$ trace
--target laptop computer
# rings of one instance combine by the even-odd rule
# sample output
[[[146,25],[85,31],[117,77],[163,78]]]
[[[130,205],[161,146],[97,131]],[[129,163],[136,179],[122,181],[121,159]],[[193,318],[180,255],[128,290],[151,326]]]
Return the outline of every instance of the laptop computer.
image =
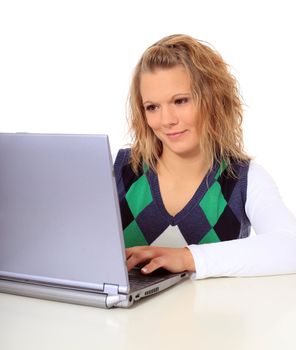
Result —
[[[159,271],[149,276],[144,276],[138,271],[134,272],[140,278],[135,287],[131,284],[127,270],[120,212],[109,143],[107,135],[34,134],[26,133],[1,133],[0,138],[0,292],[106,308],[115,307],[128,307],[141,298],[157,293],[188,277],[189,273],[169,274],[165,271]]]

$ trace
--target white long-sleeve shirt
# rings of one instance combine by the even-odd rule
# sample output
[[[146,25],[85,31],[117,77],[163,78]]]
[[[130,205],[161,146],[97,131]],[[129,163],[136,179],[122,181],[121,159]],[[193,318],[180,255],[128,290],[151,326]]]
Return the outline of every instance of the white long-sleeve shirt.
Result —
[[[296,272],[296,219],[286,207],[283,202],[276,185],[270,175],[259,165],[255,161],[251,161],[248,174],[247,201],[246,199],[245,210],[254,231],[256,235],[241,239],[200,245],[192,245],[188,246],[193,256],[195,262],[196,270],[192,277],[198,279],[210,277],[227,276],[254,276],[280,274],[286,274]]]

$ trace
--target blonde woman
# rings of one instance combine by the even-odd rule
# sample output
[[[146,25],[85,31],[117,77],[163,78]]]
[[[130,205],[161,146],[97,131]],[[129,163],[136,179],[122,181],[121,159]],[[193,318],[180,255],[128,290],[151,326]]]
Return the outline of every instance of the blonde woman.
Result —
[[[227,65],[219,54],[208,45],[187,35],[174,35],[164,38],[147,49],[136,66],[130,89],[130,124],[133,140],[131,148],[120,150],[114,164],[119,197],[126,250],[128,270],[141,263],[143,273],[147,274],[161,267],[173,272],[192,271],[195,278],[226,276],[249,276],[290,273],[296,272],[296,220],[284,205],[273,181],[267,172],[248,156],[243,149],[242,120],[243,115],[242,104],[235,79],[230,73]],[[249,236],[251,226],[255,229],[256,236]]]

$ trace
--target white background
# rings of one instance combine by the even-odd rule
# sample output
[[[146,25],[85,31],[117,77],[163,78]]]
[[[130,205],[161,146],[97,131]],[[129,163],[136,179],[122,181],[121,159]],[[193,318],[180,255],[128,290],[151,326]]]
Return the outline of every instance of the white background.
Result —
[[[163,36],[176,33],[184,33],[211,43],[230,65],[239,82],[246,106],[244,127],[246,150],[273,175],[288,206],[296,214],[295,141],[295,99],[296,63],[295,42],[296,24],[293,0],[269,1],[212,0],[125,1],[51,0],[27,1],[0,0],[0,131],[91,133],[109,133],[113,153],[128,142],[126,135],[126,100],[132,71],[143,50]]]

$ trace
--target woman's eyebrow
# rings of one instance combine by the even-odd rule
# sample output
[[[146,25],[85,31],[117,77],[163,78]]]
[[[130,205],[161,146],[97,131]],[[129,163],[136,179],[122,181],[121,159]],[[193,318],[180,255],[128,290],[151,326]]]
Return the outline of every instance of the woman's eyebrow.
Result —
[[[189,96],[192,94],[189,92],[185,92],[187,93],[178,93],[172,96],[172,98],[174,98],[182,96]]]
[[[154,102],[150,101],[145,101],[144,100],[143,105],[146,104],[156,104]]]
[[[171,100],[175,99],[177,97],[187,97],[191,95],[191,93],[189,92],[181,92],[183,93],[178,93],[173,95],[172,97],[171,95]],[[143,105],[146,104],[158,104],[155,102],[153,102],[149,100],[145,101],[143,101]]]

